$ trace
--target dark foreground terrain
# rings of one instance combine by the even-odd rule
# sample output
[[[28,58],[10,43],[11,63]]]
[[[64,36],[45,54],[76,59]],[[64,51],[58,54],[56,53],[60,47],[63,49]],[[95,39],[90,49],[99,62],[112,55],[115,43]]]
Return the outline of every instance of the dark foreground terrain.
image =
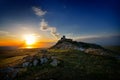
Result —
[[[120,54],[120,46],[103,46],[107,49],[109,49]]]
[[[11,76],[7,78],[4,78],[2,73],[0,77],[1,78],[0,80],[12,80],[10,79],[19,80],[120,80],[120,59],[113,57],[107,55],[107,56],[89,54],[82,52],[84,51],[76,50],[69,50],[53,49],[49,49],[46,51],[41,52],[41,50],[39,49],[30,49],[28,50],[19,50],[9,51],[3,54],[1,54],[0,64],[1,68],[4,68],[10,66],[15,66],[20,68],[19,71],[14,78],[11,78]],[[18,64],[23,61],[23,58],[29,55],[30,56],[34,56],[34,58],[38,60],[42,58],[44,56],[47,60],[46,62],[42,63],[40,63],[40,62],[33,66],[23,66],[22,64]],[[52,60],[53,60],[56,59],[57,61],[57,63],[52,64]]]

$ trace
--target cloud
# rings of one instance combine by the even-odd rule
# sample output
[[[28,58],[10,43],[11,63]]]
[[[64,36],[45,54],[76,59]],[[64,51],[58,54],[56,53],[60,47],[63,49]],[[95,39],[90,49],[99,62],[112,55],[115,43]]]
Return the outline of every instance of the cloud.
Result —
[[[59,35],[61,35],[57,32],[56,27],[53,27],[49,26],[47,22],[44,21],[46,20],[42,19],[42,21],[40,23],[40,30],[45,31],[50,31],[50,32],[55,38],[59,38]],[[40,16],[44,16],[47,12],[48,11],[43,11],[41,8],[33,7],[32,8],[36,15]]]
[[[49,26],[47,22],[46,23],[44,19],[42,19],[42,21],[40,23],[40,30],[45,31],[50,31],[50,32],[54,37],[59,38],[60,34],[58,33],[55,27],[53,27]]]
[[[40,8],[36,7],[32,7],[32,8],[36,15],[40,16],[44,16],[47,12],[48,11],[44,11]]]
[[[95,35],[84,36],[78,37],[76,39],[77,41],[81,41],[90,43],[94,43],[99,44],[104,46],[105,45],[120,45],[119,39],[120,41],[120,35],[115,35],[117,34],[113,35],[103,35],[99,36]]]
[[[0,35],[7,35],[9,33],[6,31],[0,31]]]
[[[79,36],[75,38],[77,39],[81,39],[81,40],[93,38],[98,38],[102,36],[96,35],[86,35],[84,36]]]
[[[47,22],[46,23],[44,19],[42,19],[42,21],[40,23],[40,30],[45,31],[49,30],[50,29]]]
[[[2,31],[1,29],[0,33],[0,37],[1,39],[6,37],[7,38],[15,38],[16,36],[6,31]]]

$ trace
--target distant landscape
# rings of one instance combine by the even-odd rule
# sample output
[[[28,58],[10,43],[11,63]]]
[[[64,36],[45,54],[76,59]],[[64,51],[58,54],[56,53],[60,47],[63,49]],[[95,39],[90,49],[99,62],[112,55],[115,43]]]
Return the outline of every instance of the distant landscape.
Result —
[[[22,79],[29,80],[53,80],[67,80],[65,79],[74,80],[87,80],[85,79],[94,80],[105,80],[120,79],[119,74],[120,76],[120,61],[119,46],[115,47],[115,46],[106,47],[106,49],[105,49],[98,45],[94,44],[80,42],[72,41],[72,39],[61,38],[53,47],[46,49],[35,48],[29,49],[31,48],[18,49],[14,48],[7,50],[1,50],[0,59],[0,73],[2,74],[1,77],[4,80],[10,79],[19,80],[24,80]]]
[[[119,19],[120,13],[119,15],[120,9],[120,0],[0,0],[0,80],[120,80],[120,23]]]

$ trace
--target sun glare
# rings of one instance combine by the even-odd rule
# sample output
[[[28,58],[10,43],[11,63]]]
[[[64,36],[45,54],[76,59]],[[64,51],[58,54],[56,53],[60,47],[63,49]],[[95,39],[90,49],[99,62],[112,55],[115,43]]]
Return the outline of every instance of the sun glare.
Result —
[[[31,34],[27,35],[24,36],[26,44],[27,45],[31,45],[35,44],[36,40],[35,36]]]

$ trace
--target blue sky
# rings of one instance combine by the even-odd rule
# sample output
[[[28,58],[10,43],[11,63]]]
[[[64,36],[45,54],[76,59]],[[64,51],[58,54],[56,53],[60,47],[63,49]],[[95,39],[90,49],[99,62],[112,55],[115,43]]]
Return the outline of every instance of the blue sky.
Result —
[[[42,20],[43,18],[49,25],[50,26],[55,27],[56,30],[58,30],[54,33],[59,33],[62,37],[62,35],[66,35],[66,36],[74,39],[85,38],[90,38],[103,37],[112,36],[110,37],[117,36],[118,38],[120,31],[120,22],[119,24],[120,11],[119,0],[0,0],[0,29],[1,33],[3,31],[9,32],[11,34],[17,34],[19,35],[25,32],[27,33],[32,32],[39,35],[40,34],[45,35],[49,34],[50,31],[46,31],[46,32],[40,30],[40,23]],[[34,10],[31,8],[35,7],[42,10],[43,12],[47,11],[46,12],[45,14],[40,16],[36,15]],[[113,38],[112,41],[114,41]],[[45,36],[48,37],[50,36]]]

